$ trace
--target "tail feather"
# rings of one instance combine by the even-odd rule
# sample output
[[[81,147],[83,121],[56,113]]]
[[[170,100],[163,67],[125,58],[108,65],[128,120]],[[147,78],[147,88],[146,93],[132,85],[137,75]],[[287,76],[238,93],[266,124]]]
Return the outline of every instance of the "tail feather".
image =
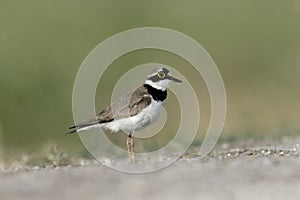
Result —
[[[99,124],[98,120],[94,120],[92,121],[86,122],[80,123],[80,124],[69,127],[70,131],[70,133],[69,131],[66,135],[70,134],[74,134],[84,130],[86,130],[90,128],[92,128],[96,125],[97,127]]]
[[[73,129],[75,130],[71,130],[70,132],[66,133],[66,135],[77,133],[77,129]]]
[[[74,126],[69,127],[69,129],[73,129],[77,127],[77,126],[74,125]]]

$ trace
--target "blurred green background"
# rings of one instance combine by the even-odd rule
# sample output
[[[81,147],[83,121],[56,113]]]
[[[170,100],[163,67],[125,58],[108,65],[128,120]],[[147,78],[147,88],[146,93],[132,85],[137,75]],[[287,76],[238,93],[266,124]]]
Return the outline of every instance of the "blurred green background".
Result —
[[[228,97],[228,112],[224,131],[221,139],[250,137],[257,138],[300,134],[300,97],[299,93],[300,75],[300,2],[296,0],[278,1],[270,0],[266,1],[252,0],[205,1],[191,0],[186,1],[164,0],[143,1],[137,0],[126,1],[106,0],[51,0],[0,0],[0,89],[1,93],[0,116],[0,143],[2,151],[17,151],[34,152],[48,145],[56,145],[69,151],[84,149],[77,136],[65,136],[68,127],[73,123],[71,106],[72,102],[72,88],[76,73],[82,61],[97,44],[112,35],[132,28],[150,26],[170,28],[184,33],[201,43],[217,64],[223,77]],[[180,62],[175,56],[153,51],[145,52],[135,56],[129,55],[121,61],[116,61],[114,65],[125,66],[124,70],[142,63],[163,61],[180,70]],[[109,73],[114,74],[116,78],[122,74],[115,66]],[[209,119],[209,106],[204,106],[204,118]],[[185,71],[192,76],[193,70]],[[205,103],[208,97],[203,97]],[[105,102],[109,99],[107,94]],[[107,87],[107,92],[112,88]]]

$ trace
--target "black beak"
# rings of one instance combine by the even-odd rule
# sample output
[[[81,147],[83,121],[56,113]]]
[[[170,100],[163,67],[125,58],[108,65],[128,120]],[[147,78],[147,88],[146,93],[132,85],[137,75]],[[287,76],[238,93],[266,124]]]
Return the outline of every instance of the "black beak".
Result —
[[[170,77],[169,79],[175,82],[182,83],[182,81],[174,77]]]

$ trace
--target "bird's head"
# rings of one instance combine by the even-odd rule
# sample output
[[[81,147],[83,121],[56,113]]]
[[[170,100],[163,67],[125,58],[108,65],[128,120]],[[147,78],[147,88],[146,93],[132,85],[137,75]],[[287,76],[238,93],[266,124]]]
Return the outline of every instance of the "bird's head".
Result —
[[[146,81],[145,80],[145,84],[151,85],[153,87],[160,90],[166,90],[169,86],[172,81],[176,82],[181,83],[182,81],[172,76],[170,72],[165,68],[161,68],[148,75],[148,77]]]

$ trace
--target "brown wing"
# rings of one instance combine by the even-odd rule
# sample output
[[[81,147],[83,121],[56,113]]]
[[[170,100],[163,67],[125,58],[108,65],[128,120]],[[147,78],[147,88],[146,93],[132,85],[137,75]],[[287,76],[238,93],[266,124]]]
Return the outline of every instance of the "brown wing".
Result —
[[[123,97],[119,99],[110,106],[107,107],[100,111],[101,112],[97,115],[98,121],[98,123],[102,123],[111,121],[115,119],[117,119],[134,116],[140,111],[151,103],[151,97],[148,93],[146,88],[143,86],[141,86],[135,90],[134,91],[129,93]]]
[[[99,123],[104,123],[112,121],[115,119],[117,119],[134,116],[140,111],[151,103],[151,97],[148,93],[146,88],[144,86],[140,86],[132,92],[131,92],[127,94],[123,97],[114,102],[112,105],[105,108],[100,111],[96,119],[89,120],[76,125],[72,127],[70,127],[70,129],[77,128],[81,128],[85,127]],[[76,130],[71,131],[71,133],[77,132],[76,131]]]

